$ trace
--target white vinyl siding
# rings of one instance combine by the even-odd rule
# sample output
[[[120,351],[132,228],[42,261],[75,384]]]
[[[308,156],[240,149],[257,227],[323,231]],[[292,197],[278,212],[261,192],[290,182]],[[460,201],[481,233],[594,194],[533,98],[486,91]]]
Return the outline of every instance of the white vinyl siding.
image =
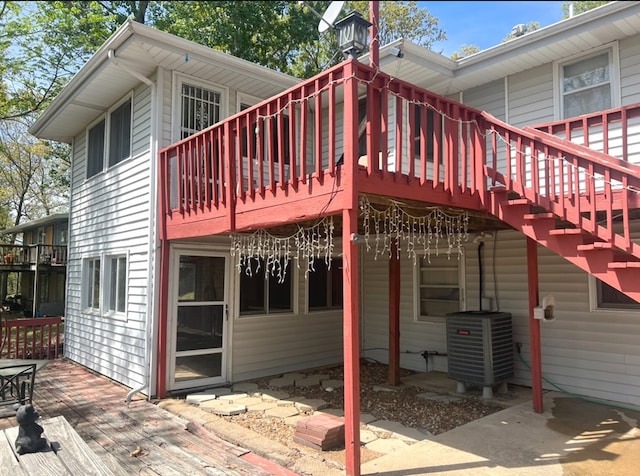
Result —
[[[637,312],[591,311],[589,303],[589,281],[587,273],[543,247],[538,247],[539,297],[551,294],[555,297],[555,321],[541,323],[541,336],[544,388],[554,390],[553,383],[570,392],[638,405],[640,401],[640,349],[637,344],[640,339],[640,323],[637,319]],[[491,299],[491,309],[511,313],[513,317],[514,342],[523,343],[521,355],[525,363],[514,353],[515,376],[511,383],[531,386],[530,371],[526,364],[530,361],[526,238],[514,231],[499,231],[496,239],[486,239],[483,251],[484,297]],[[363,342],[364,355],[387,363],[388,355],[388,262],[364,253],[363,258],[363,274],[367,278],[363,285]],[[412,262],[403,256],[401,264],[401,330],[400,334],[401,366],[423,372],[426,364],[420,353],[426,350],[446,353],[445,323],[422,323],[413,321],[411,282],[413,270]],[[479,266],[475,244],[468,243],[466,247],[465,264],[466,310],[477,310],[479,306]],[[427,369],[446,372],[446,357],[430,356]]]
[[[553,68],[551,64],[546,64],[508,77],[508,98],[507,111],[508,123],[518,127],[546,122],[554,120]]]
[[[235,302],[234,307],[232,325],[232,360],[231,380],[235,382],[258,377],[340,363],[343,355],[342,320],[342,309],[334,309],[304,314],[303,305],[299,312],[284,314],[275,314],[268,317],[247,318],[239,316],[239,303]],[[307,285],[302,271],[293,274],[295,295],[294,302],[305,302]],[[231,280],[237,293],[240,280],[236,268],[232,266]],[[336,246],[333,256],[340,257],[341,250]],[[298,269],[295,262],[291,268]]]
[[[149,273],[149,239],[150,169],[151,165],[150,148],[150,123],[149,116],[151,95],[148,86],[140,86],[133,93],[132,114],[131,159],[108,169],[93,180],[86,180],[86,133],[74,139],[72,167],[72,189],[70,201],[70,234],[65,329],[65,355],[78,363],[131,387],[141,386],[146,374],[144,353],[147,312],[146,305],[150,288],[147,282]],[[105,318],[106,307],[99,313],[85,313],[83,298],[83,258],[101,256],[103,268],[105,257],[122,255],[124,250],[127,256],[126,301],[126,314],[114,314],[112,318]],[[126,319],[116,317],[126,315]]]

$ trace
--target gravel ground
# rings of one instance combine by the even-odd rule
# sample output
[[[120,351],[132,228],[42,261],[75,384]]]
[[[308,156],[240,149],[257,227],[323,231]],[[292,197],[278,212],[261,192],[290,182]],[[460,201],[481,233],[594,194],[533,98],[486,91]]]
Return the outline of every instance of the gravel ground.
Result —
[[[367,361],[361,361],[361,412],[371,414],[378,419],[394,421],[412,428],[425,429],[434,435],[445,432],[464,424],[505,408],[494,403],[487,402],[476,396],[467,396],[453,402],[441,402],[426,400],[417,396],[426,390],[415,387],[403,385],[393,391],[375,390],[376,386],[387,387],[388,365]],[[300,446],[292,441],[295,428],[288,425],[281,419],[264,417],[255,413],[247,413],[240,415],[222,418],[254,431],[265,437],[291,447]],[[329,403],[330,408],[342,409],[344,399],[342,387],[328,391],[319,385],[311,387],[284,387],[274,388],[269,386],[270,378],[254,380],[261,389],[270,389],[284,391],[291,395],[314,399],[322,399]],[[330,379],[343,380],[343,366],[335,366],[300,373],[307,375],[318,374],[328,375]],[[325,457],[339,464],[344,464],[344,449],[322,452]],[[362,448],[362,462],[373,459],[381,455]],[[401,370],[401,378],[416,373],[407,370]]]

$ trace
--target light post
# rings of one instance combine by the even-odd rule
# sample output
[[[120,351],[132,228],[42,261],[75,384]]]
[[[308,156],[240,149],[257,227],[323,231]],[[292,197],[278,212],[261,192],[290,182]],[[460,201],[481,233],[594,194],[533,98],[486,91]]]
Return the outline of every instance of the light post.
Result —
[[[346,58],[358,59],[356,57],[366,49],[367,43],[368,29],[372,24],[368,21],[364,19],[360,13],[354,11],[335,24],[335,28],[339,30],[339,45]]]

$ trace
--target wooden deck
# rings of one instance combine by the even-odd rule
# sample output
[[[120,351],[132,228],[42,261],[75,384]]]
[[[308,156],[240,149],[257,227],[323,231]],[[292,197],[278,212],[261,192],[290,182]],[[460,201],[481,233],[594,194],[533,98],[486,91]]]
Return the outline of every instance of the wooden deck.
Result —
[[[43,420],[63,416],[107,467],[117,475],[215,475],[270,475],[278,472],[275,466],[273,472],[266,471],[244,459],[256,457],[247,450],[230,444],[213,435],[202,438],[186,430],[186,421],[162,409],[139,394],[135,396],[128,408],[125,399],[129,389],[95,374],[80,366],[65,360],[53,360],[37,373],[34,396],[34,404]],[[16,426],[15,415],[0,417],[0,430]]]

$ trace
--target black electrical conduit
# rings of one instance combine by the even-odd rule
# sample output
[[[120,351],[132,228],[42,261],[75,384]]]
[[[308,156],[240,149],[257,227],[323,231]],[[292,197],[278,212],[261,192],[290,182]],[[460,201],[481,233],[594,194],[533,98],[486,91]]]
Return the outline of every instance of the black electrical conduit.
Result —
[[[426,350],[422,351],[413,351],[407,350],[401,353],[410,354],[416,354],[420,355],[425,359],[426,365],[426,372],[429,373],[428,364],[428,360],[429,356],[448,356],[447,352],[431,351]],[[369,348],[363,349],[363,352],[367,351],[378,350],[389,351],[389,348],[383,348],[377,347],[375,348]],[[379,362],[374,359],[370,359],[376,362]]]

